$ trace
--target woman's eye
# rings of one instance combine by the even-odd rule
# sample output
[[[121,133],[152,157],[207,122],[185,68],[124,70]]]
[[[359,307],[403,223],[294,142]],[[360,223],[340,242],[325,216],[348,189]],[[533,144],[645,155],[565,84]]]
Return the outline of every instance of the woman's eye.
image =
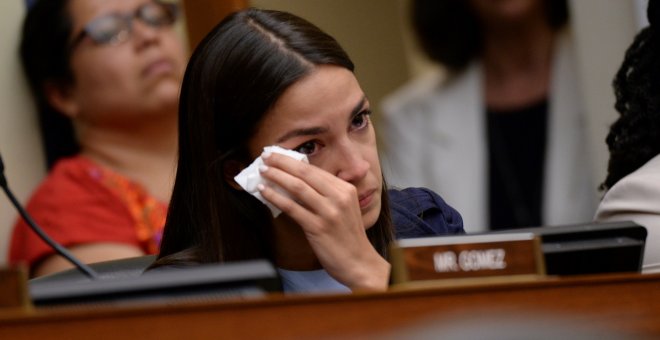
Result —
[[[352,128],[357,130],[362,128],[368,125],[369,121],[369,116],[371,112],[367,110],[360,113],[353,117],[351,124]]]
[[[293,150],[306,155],[311,155],[317,151],[317,143],[312,141],[308,141],[310,142],[306,142],[295,148]]]

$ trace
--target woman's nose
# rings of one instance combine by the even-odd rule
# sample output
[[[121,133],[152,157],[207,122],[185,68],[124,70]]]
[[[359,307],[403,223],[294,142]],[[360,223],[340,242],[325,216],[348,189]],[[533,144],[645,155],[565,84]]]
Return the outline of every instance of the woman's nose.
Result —
[[[370,164],[366,159],[358,146],[344,145],[338,152],[339,156],[336,160],[337,169],[336,176],[350,183],[356,183],[366,176],[370,168]]]
[[[133,42],[138,49],[151,44],[157,40],[159,35],[159,28],[151,26],[135,18],[132,24],[132,36]]]

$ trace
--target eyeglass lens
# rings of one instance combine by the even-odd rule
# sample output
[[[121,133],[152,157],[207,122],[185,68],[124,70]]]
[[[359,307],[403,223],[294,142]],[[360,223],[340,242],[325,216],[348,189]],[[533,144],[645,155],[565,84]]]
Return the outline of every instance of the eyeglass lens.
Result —
[[[99,17],[88,23],[79,37],[72,44],[72,48],[81,41],[85,34],[98,44],[118,43],[127,39],[131,32],[133,18],[138,18],[144,23],[152,27],[159,27],[171,25],[176,21],[176,6],[173,4],[167,4],[156,2],[150,2],[138,8],[134,14],[128,14],[114,13]]]

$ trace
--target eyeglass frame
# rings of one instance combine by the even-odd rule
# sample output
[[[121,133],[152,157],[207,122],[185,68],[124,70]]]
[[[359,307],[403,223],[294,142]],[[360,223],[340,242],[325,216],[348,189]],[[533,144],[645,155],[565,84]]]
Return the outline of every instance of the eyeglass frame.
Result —
[[[138,19],[150,27],[157,28],[167,26],[171,26],[178,20],[179,14],[179,6],[175,3],[167,3],[160,1],[150,1],[138,7],[131,13],[122,13],[116,12],[103,15],[93,19],[84,26],[80,33],[79,32],[69,45],[69,51],[73,51],[82,41],[85,37],[89,36],[96,44],[101,45],[112,44],[110,45],[118,44],[128,39],[128,37],[116,39],[123,34],[125,36],[131,34],[133,29],[133,20]],[[89,32],[91,27],[98,23],[100,19],[108,18],[106,17],[117,17],[121,19],[126,23],[126,29],[118,32],[113,38],[106,42],[98,42]],[[160,25],[154,24],[144,20],[141,15],[144,8],[152,5],[163,7],[168,11],[171,17],[171,22]]]

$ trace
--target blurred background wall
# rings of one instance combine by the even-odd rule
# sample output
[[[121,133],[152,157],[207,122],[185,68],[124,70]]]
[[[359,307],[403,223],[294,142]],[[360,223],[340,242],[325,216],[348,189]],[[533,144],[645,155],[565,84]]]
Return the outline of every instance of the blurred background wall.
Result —
[[[417,49],[408,25],[408,0],[252,0],[245,3],[258,7],[290,11],[309,20],[336,37],[357,64],[357,76],[370,99],[377,119],[380,100],[410,78],[429,69],[430,65]],[[617,117],[613,107],[614,100],[610,82],[622,60],[625,49],[632,41],[634,35],[644,23],[645,0],[570,0],[572,25],[577,42],[583,93],[590,119],[590,146],[595,156],[597,177],[604,179],[608,154],[604,140],[609,125]],[[6,168],[5,173],[18,199],[23,203],[45,174],[45,168],[34,109],[17,57],[17,46],[21,21],[24,15],[24,0],[3,0],[0,4],[0,149]],[[11,227],[17,214],[3,194],[0,200],[0,265],[6,264],[7,244]],[[187,0],[185,8],[193,4],[209,0]],[[187,17],[188,25],[197,18]],[[212,0],[233,2],[233,0]]]
[[[336,38],[352,59],[356,66],[356,75],[363,89],[370,100],[373,109],[377,110],[378,104],[383,97],[407,80],[410,74],[402,33],[403,24],[401,15],[404,11],[404,2],[399,0],[251,0],[251,4],[256,7],[289,11],[305,18]]]
[[[23,76],[18,57],[18,45],[20,28],[25,9],[23,0],[6,0],[0,2],[0,150],[5,166],[5,174],[9,181],[10,187],[21,202],[25,202],[31,192],[36,186],[45,173],[45,164],[37,122],[35,107],[32,102],[27,83]],[[17,214],[3,192],[0,198],[0,264],[4,264],[6,260],[8,239],[10,234],[10,229]]]

